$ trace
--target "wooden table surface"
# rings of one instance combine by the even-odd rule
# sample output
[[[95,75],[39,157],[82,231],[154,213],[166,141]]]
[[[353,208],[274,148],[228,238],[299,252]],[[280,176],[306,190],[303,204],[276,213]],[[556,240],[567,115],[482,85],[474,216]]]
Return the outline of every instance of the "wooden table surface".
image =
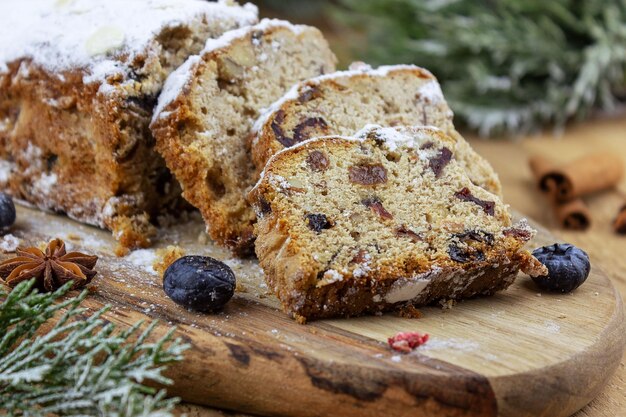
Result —
[[[609,150],[622,157],[626,165],[626,116],[616,118],[606,119],[569,126],[561,136],[557,137],[549,133],[511,141],[470,139],[477,151],[488,159],[499,174],[503,185],[505,201],[517,210],[546,226],[556,235],[566,241],[581,247],[589,253],[592,263],[600,263],[621,293],[626,299],[626,236],[619,236],[612,231],[611,223],[619,208],[626,200],[626,177],[617,189],[586,198],[592,213],[592,225],[589,230],[582,232],[565,231],[558,228],[554,221],[549,207],[544,198],[535,188],[527,163],[529,155],[540,153],[557,161],[568,161],[597,150]],[[619,368],[604,391],[586,407],[575,415],[575,417],[626,416],[626,353]],[[219,411],[188,405],[181,405],[178,410],[185,413],[190,417],[212,417],[225,415]],[[593,314],[593,304],[589,305],[589,314]]]

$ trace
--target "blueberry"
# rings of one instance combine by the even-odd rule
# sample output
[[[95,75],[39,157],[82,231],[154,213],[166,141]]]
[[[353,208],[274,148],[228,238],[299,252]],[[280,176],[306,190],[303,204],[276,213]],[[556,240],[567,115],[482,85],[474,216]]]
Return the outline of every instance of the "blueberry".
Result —
[[[16,219],[16,211],[14,203],[12,197],[4,193],[0,193],[0,229],[7,229],[11,227],[14,223]]]
[[[213,312],[222,308],[233,296],[236,284],[235,276],[230,268],[225,264],[210,257],[194,256],[185,256],[172,263],[165,272],[163,285],[166,294],[176,303],[192,310],[203,312]]]
[[[590,262],[587,253],[580,249],[570,244],[561,244],[557,243],[552,245],[542,247],[533,251],[533,255],[543,264],[548,268],[548,276],[533,277],[534,282],[543,290],[565,293],[572,291],[580,286],[587,278],[590,272]]]

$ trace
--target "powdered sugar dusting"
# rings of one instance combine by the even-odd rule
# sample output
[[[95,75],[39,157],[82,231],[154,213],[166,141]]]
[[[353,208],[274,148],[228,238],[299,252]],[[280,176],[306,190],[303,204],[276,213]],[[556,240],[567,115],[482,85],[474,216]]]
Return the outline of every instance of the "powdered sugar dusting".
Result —
[[[198,56],[191,56],[187,61],[171,74],[167,79],[159,98],[153,117],[153,123],[157,118],[169,116],[170,112],[163,112],[164,109],[178,97],[189,81],[195,67],[202,59]]]
[[[433,80],[423,85],[418,91],[419,95],[436,103],[437,97],[443,100],[443,95],[437,81],[429,71],[415,65],[398,65],[384,66],[374,69],[369,65],[361,62],[356,62],[351,65],[349,70],[345,71],[338,71],[333,73],[318,76],[294,85],[282,98],[278,100],[267,109],[261,111],[261,116],[258,118],[253,127],[253,132],[260,132],[263,127],[276,111],[278,111],[286,102],[297,99],[301,95],[313,86],[318,85],[323,82],[330,80],[348,79],[348,78],[364,74],[373,77],[385,77],[394,72],[405,71],[412,71],[417,70],[422,72]],[[253,142],[258,141],[258,135],[255,135]]]
[[[379,125],[369,124],[354,135],[358,140],[365,140],[371,134],[372,134],[384,141],[384,146],[391,151],[396,151],[399,147],[418,148],[427,141],[433,141],[432,134],[441,130],[433,126],[405,127],[383,127]]]
[[[21,240],[15,236],[11,234],[6,234],[8,235],[4,235],[0,241],[0,250],[4,253],[10,253],[15,252],[20,245],[21,244]]]
[[[109,73],[102,68],[115,69],[110,63],[117,56],[126,55],[130,63],[136,55],[143,53],[157,35],[165,28],[174,27],[195,20],[207,20],[230,19],[245,25],[256,22],[257,10],[254,5],[234,6],[223,0],[217,3],[197,0],[25,0],[0,2],[0,39],[4,39],[0,46],[0,72],[5,71],[9,62],[22,58],[31,58],[34,63],[52,71],[60,71],[75,68],[84,68],[89,73],[103,75]]]
[[[189,81],[193,73],[193,69],[197,63],[201,61],[203,55],[214,51],[218,49],[225,48],[232,44],[235,40],[243,38],[253,33],[261,31],[262,32],[274,27],[280,27],[290,30],[296,34],[300,34],[309,27],[302,25],[294,25],[286,21],[277,19],[263,19],[258,24],[233,30],[227,32],[217,39],[208,39],[200,55],[192,56],[177,70],[170,75],[160,96],[158,104],[153,118],[153,122],[159,118],[165,117],[169,114],[162,111],[180,95],[182,91]],[[259,45],[258,39],[255,43],[253,45]]]
[[[230,45],[234,40],[246,37],[248,34],[260,31],[263,32],[273,28],[281,27],[290,30],[297,35],[301,34],[309,26],[301,25],[295,25],[283,20],[266,18],[261,20],[258,24],[249,27],[245,27],[227,32],[219,38],[207,40],[205,47],[201,53],[201,55]],[[253,42],[256,45],[260,45],[259,41],[255,39]]]
[[[158,275],[153,265],[157,260],[157,255],[154,250],[144,249],[140,249],[132,252],[123,259],[133,265],[141,268],[145,271],[153,275]]]

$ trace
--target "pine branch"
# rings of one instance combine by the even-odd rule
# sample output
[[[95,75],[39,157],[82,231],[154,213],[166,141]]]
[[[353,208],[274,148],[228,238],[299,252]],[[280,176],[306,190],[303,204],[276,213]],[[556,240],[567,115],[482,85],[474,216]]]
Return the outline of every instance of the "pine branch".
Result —
[[[56,302],[69,291],[71,283],[53,293],[41,294],[33,290],[33,281],[20,284],[8,295],[0,287],[0,299],[4,299],[0,309],[0,410],[8,416],[22,416],[43,417],[51,414],[64,416],[161,417],[169,416],[178,399],[165,399],[165,392],[141,384],[148,380],[168,386],[172,381],[162,375],[166,365],[182,359],[182,352],[188,347],[177,340],[171,340],[174,329],[155,343],[147,342],[157,322],[151,324],[141,333],[142,322],[122,332],[100,317],[107,311],[107,307],[86,318],[82,317],[87,311],[79,306],[86,296],[86,292],[60,302]],[[35,335],[43,324],[62,311],[61,317],[50,331],[43,335]]]
[[[568,120],[586,118],[594,109],[613,110],[623,98],[626,85],[626,0],[523,0],[337,0],[341,7],[333,8],[333,15],[340,23],[362,28],[371,39],[356,53],[376,64],[412,62],[430,69],[440,79],[444,91],[459,121],[485,135],[527,133],[550,123],[560,129]]]

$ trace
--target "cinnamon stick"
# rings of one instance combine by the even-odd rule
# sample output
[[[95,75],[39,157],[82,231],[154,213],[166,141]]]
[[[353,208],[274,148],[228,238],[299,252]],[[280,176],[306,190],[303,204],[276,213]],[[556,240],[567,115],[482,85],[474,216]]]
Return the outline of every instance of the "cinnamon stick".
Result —
[[[539,185],[542,190],[547,191],[551,188],[555,188],[555,198],[559,201],[569,201],[588,194],[614,187],[620,182],[624,172],[623,162],[621,158],[608,152],[602,152],[588,155],[560,167],[549,167],[541,157],[536,157],[531,160],[531,168],[535,174],[540,174],[538,178]]]
[[[614,229],[616,233],[626,235],[626,204],[624,204],[621,208],[614,222]]]
[[[535,155],[529,159],[530,168],[536,180],[539,187],[546,196],[554,214],[555,219],[562,228],[573,230],[585,230],[591,225],[591,214],[589,209],[582,199],[578,198],[568,201],[561,201],[557,196],[559,189],[559,183],[550,174],[555,172],[554,164],[546,158],[540,155]]]
[[[553,210],[556,220],[563,228],[571,230],[585,230],[591,225],[591,214],[588,207],[581,198],[579,198],[566,202],[558,202],[556,199],[552,198],[553,204]]]

